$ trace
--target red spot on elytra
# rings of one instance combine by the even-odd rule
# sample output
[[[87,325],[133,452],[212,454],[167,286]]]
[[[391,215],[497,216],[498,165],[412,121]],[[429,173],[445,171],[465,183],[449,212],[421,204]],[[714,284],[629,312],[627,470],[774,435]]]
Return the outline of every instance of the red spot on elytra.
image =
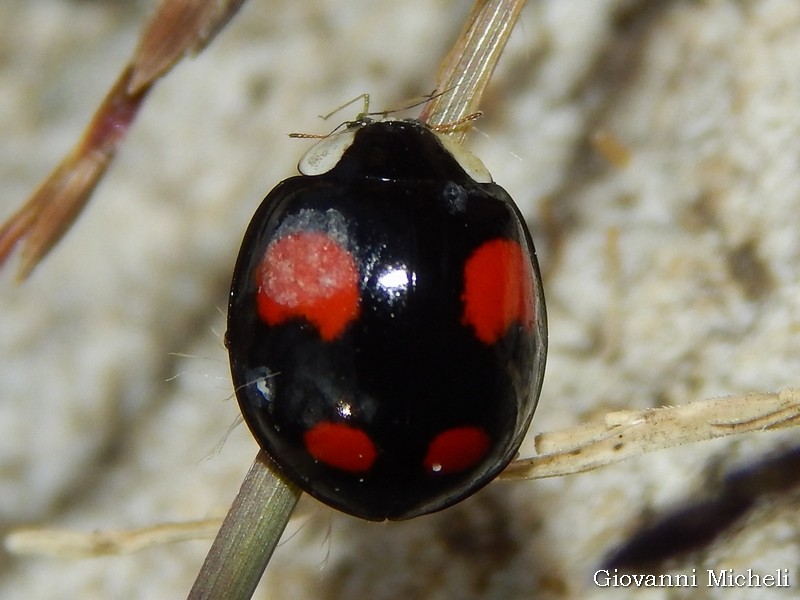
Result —
[[[477,464],[486,453],[489,447],[489,437],[482,428],[465,426],[447,430],[437,435],[430,444],[423,463],[427,471],[436,474],[449,474],[462,471]]]
[[[364,431],[347,425],[327,422],[323,422],[316,425],[304,434],[304,442],[307,450],[314,458],[331,467],[350,472],[366,472],[371,468],[377,456],[377,452],[373,443]]]
[[[464,269],[464,291],[462,297],[464,308],[462,322],[473,327],[477,338],[487,344],[494,344],[504,335],[512,323],[517,322],[530,329],[534,324],[534,295],[532,269],[526,253],[517,242],[503,239],[493,239],[479,246],[467,260]]]
[[[340,244],[322,231],[307,231],[288,234],[270,244],[257,270],[257,304],[260,318],[270,325],[276,325],[292,318],[304,318],[315,326],[323,340],[329,341],[339,336],[350,322],[358,317],[359,309],[358,271],[354,257]]]

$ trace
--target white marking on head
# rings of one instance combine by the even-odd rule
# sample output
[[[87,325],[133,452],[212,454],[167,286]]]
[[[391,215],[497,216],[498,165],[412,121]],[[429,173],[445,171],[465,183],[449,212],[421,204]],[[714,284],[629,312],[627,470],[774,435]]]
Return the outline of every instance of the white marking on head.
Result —
[[[492,177],[488,170],[480,159],[465,148],[448,137],[444,135],[436,134],[443,146],[451,155],[466,173],[470,177],[477,183],[493,183]]]
[[[324,138],[315,144],[303,155],[298,164],[298,170],[301,174],[309,176],[327,173],[335,167],[341,159],[346,150],[352,145],[358,127],[352,127],[339,132],[334,133]]]

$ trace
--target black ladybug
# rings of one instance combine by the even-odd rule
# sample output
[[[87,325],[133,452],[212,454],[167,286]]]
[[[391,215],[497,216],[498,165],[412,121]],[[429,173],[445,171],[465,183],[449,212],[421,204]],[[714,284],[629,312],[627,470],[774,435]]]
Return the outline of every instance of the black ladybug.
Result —
[[[513,459],[532,418],[542,383],[547,345],[545,306],[534,248],[521,215],[506,191],[494,183],[479,159],[446,141],[421,122],[408,120],[360,121],[320,141],[300,162],[301,175],[282,182],[266,197],[247,229],[233,275],[226,338],[235,390],[244,418],[260,446],[269,452],[285,475],[311,495],[340,510],[369,520],[404,519],[440,510],[479,490]]]

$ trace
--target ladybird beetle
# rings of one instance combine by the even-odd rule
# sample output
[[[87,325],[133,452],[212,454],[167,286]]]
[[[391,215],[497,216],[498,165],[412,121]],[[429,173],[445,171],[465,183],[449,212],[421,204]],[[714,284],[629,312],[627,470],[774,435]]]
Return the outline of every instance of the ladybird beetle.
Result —
[[[281,182],[263,201],[247,229],[235,267],[230,296],[226,341],[236,393],[244,419],[261,447],[270,454],[286,477],[317,499],[347,513],[370,520],[405,519],[443,509],[474,493],[497,475],[515,456],[534,412],[543,378],[547,341],[544,298],[533,244],[519,211],[506,191],[494,183],[481,161],[417,120],[359,120],[318,142],[299,162],[300,175]]]

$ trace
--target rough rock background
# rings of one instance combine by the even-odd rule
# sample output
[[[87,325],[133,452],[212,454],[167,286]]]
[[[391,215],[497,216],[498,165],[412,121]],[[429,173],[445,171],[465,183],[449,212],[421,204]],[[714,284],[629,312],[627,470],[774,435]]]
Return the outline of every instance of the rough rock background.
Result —
[[[24,286],[12,285],[12,266],[0,275],[0,534],[19,526],[42,525],[93,531],[223,515],[256,451],[244,426],[226,431],[236,418],[221,339],[229,273],[245,224],[265,193],[293,170],[307,143],[286,138],[289,131],[326,132],[330,127],[314,117],[367,90],[379,108],[432,90],[436,67],[460,28],[469,3],[451,0],[251,1],[204,54],[183,64],[158,85],[93,203],[59,247]],[[529,217],[546,275],[551,336],[548,372],[532,432],[560,429],[614,409],[680,404],[710,396],[779,389],[797,382],[800,326],[800,4],[792,0],[531,0],[496,74],[472,146]],[[726,472],[791,448],[797,433],[753,435],[652,454],[598,472],[542,482],[497,483],[452,510],[400,524],[361,523],[308,500],[273,559],[258,598],[482,598],[791,598],[800,584],[796,491],[767,497],[715,543],[669,564],[674,574],[731,567],[765,573],[789,567],[794,589],[598,589],[590,579],[605,555],[645,524],[675,507],[702,498]],[[90,0],[5,0],[0,9],[0,218],[10,214],[72,145],[133,47],[151,3]],[[0,598],[173,598],[185,596],[207,549],[208,540],[147,549],[132,555],[80,560],[0,556]],[[588,141],[597,130],[609,132],[632,153],[627,167],[608,162]]]

